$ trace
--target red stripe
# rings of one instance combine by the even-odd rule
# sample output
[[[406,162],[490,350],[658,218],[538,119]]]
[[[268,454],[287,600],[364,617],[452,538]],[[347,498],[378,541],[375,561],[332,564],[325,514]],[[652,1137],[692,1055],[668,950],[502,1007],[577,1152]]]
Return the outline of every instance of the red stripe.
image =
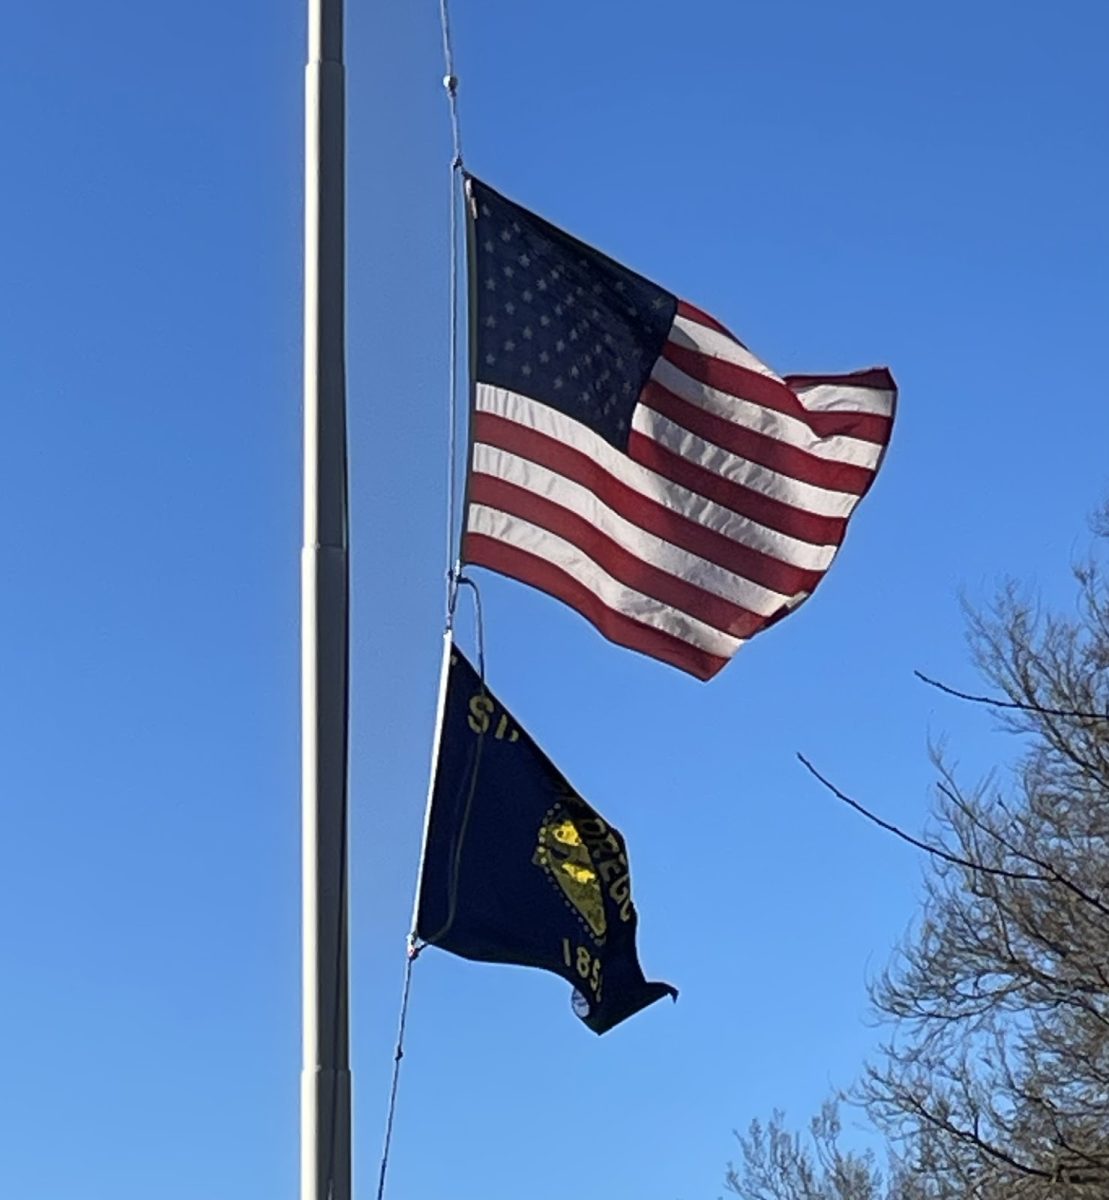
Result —
[[[783,378],[790,387],[795,389],[827,384],[849,386],[896,393],[897,385],[890,371],[883,367],[865,369],[847,374],[822,376],[808,375],[788,375]]]
[[[786,384],[745,367],[667,342],[662,351],[663,357],[691,377],[709,386],[801,420],[820,437],[841,435],[854,437],[884,446],[889,438],[891,423],[890,418],[876,414],[838,411],[814,412],[806,409]]]
[[[475,414],[474,441],[484,443],[539,464],[588,489],[607,506],[632,523],[681,548],[780,594],[787,595],[811,591],[824,572],[787,564],[765,552],[742,545],[731,538],[697,523],[646,497],[605,471],[594,459],[556,439],[496,415],[479,411]]]
[[[486,567],[546,592],[577,611],[588,620],[609,640],[670,664],[703,680],[710,679],[729,661],[710,654],[659,630],[641,623],[604,605],[595,595],[565,572],[540,558],[481,534],[466,533],[463,543],[463,558],[465,562]]]
[[[828,461],[775,438],[736,424],[683,399],[655,381],[649,380],[640,396],[641,403],[709,442],[747,460],[804,483],[827,489],[862,496],[873,478],[873,471],[857,465]]]
[[[473,474],[471,478],[470,502],[479,503],[529,522],[562,538],[581,550],[611,576],[634,590],[735,637],[746,639],[763,627],[767,619],[673,574],[630,552],[585,519],[557,504],[515,484],[485,474]]]
[[[727,337],[745,349],[747,348],[724,325],[708,314],[685,301],[679,299],[677,307],[677,315],[709,328]]]
[[[628,444],[629,457],[678,484],[782,533],[818,545],[837,545],[842,541],[846,528],[846,519],[822,516],[793,507],[726,479],[675,454],[643,434],[633,431]]]

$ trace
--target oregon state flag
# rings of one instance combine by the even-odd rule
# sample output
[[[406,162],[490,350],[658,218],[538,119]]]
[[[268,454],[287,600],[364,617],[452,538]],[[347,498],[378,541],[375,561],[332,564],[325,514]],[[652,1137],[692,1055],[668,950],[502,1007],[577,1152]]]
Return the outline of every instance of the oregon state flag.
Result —
[[[436,770],[421,873],[416,928],[417,939],[469,959],[539,967],[560,975],[574,986],[573,1009],[594,1032],[601,1034],[664,995],[678,996],[670,985],[646,981],[638,961],[636,946],[637,915],[632,899],[625,839],[579,795],[491,692],[458,648],[452,645]]]

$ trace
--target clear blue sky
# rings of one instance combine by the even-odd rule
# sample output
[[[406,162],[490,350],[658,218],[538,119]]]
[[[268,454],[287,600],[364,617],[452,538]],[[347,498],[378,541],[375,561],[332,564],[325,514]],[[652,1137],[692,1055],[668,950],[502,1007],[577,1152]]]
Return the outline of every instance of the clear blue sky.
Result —
[[[611,646],[554,601],[492,576],[484,580],[492,684],[581,790],[629,837],[646,970],[683,991],[598,1041],[573,1018],[561,980],[425,954],[417,972],[394,1154],[391,1197],[560,1200],[566,1195],[702,1200],[717,1196],[733,1128],[779,1105],[801,1123],[831,1085],[849,1083],[878,1036],[867,1026],[865,985],[914,916],[921,863],[827,799],[793,761],[796,748],[892,817],[919,829],[928,815],[926,737],[946,731],[969,772],[1011,748],[991,741],[990,725],[916,684],[914,666],[969,684],[956,592],[981,598],[1011,569],[1066,597],[1068,562],[1086,547],[1085,516],[1109,483],[1103,349],[1109,313],[1104,5],[1010,3],[623,3],[454,0],[467,161],[492,183],[718,315],[778,370],[805,372],[890,363],[903,395],[889,459],[821,593],[706,685]],[[303,24],[300,2],[58,3],[12,6],[0,44],[2,484],[7,514],[0,537],[0,1030],[0,1195],[29,1200],[271,1200],[297,1191],[299,1032],[298,618]],[[439,645],[444,508],[448,131],[434,0],[349,1],[349,361],[353,523],[352,952],[357,1187],[364,1198],[374,1186],[423,802]]]

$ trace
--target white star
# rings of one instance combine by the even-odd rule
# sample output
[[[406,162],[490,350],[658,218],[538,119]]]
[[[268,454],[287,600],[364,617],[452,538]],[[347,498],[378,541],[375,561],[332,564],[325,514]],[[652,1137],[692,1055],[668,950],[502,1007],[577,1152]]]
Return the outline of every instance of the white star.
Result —
[[[486,290],[491,291],[496,291],[496,281],[492,278],[487,278],[485,282]]]
[[[553,386],[557,389],[562,389],[564,381],[561,376],[556,376],[553,382]]]
[[[528,363],[524,363],[521,367],[521,372],[525,377],[529,376],[532,372],[532,366]]]
[[[496,328],[496,318],[491,314],[486,317],[484,324],[489,328]]]
[[[516,307],[512,301],[505,302],[504,308],[505,312],[510,316],[514,314]]]
[[[522,332],[524,338],[528,340],[532,339],[533,335],[533,332],[530,326],[525,326]]]
[[[512,352],[515,348],[515,342],[512,338],[505,340],[503,349],[507,352]]]

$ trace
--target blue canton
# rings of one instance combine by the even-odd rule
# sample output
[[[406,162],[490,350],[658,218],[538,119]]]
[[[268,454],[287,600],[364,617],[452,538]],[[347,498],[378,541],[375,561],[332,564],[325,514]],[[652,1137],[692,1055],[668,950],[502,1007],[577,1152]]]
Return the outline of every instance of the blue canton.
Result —
[[[619,450],[626,451],[634,407],[666,340],[678,303],[673,295],[513,203],[470,176],[472,257],[471,319],[474,323],[474,378],[547,404],[584,424]]]

